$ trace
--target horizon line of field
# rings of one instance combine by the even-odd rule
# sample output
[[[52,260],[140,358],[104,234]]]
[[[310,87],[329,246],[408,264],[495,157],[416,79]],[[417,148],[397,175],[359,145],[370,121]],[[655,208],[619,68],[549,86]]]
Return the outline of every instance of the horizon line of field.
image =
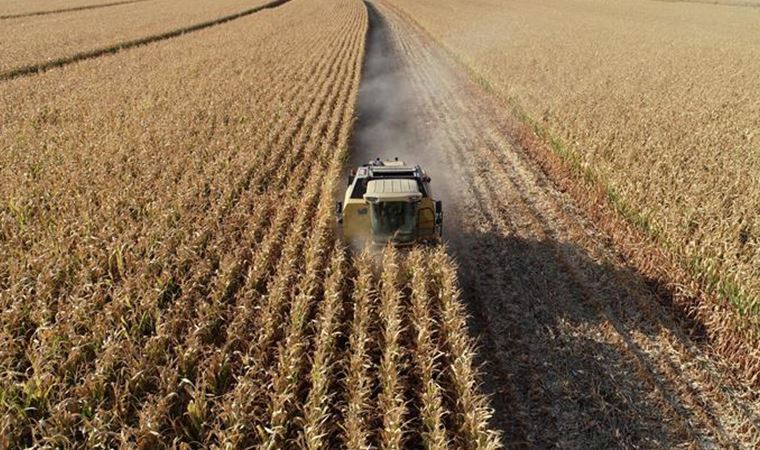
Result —
[[[166,40],[229,22],[247,16],[254,14],[263,10],[277,8],[291,0],[273,0],[267,3],[229,15],[160,33],[146,36],[140,38],[119,42],[108,46],[76,53],[72,55],[58,58],[45,62],[26,65],[0,73],[0,81],[8,81],[26,76],[42,74],[51,69],[63,67],[75,63],[117,53],[121,51]],[[127,3],[139,2],[148,0],[131,0]]]
[[[75,12],[108,7],[124,5],[149,1],[152,0],[122,0],[113,2],[85,5],[76,7],[37,11],[25,12],[12,14],[0,15],[0,20],[4,20],[21,18],[56,14],[61,13]]]

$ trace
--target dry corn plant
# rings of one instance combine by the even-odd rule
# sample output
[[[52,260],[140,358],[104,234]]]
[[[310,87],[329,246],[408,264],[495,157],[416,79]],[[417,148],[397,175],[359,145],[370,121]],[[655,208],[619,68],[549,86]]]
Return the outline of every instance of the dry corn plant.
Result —
[[[3,81],[0,91],[13,110],[0,110],[0,181],[0,302],[3,312],[0,330],[0,446],[4,448],[42,447],[233,448],[491,448],[495,442],[487,424],[487,406],[479,391],[452,262],[437,251],[419,250],[407,256],[388,248],[381,259],[348,253],[333,231],[333,197],[347,154],[367,32],[367,10],[360,0],[294,0],[278,7],[172,39],[34,75]],[[85,26],[95,20],[140,36],[242,8],[240,1],[181,9],[168,21],[154,20],[177,8],[171,0],[89,8],[67,18],[61,13],[19,18],[20,23],[56,23],[50,34],[29,36],[2,64],[4,68],[61,56],[113,42],[114,33]],[[79,47],[47,46],[48,38],[77,29]],[[119,7],[137,13],[115,17]]]
[[[176,31],[196,27],[200,24],[217,21],[265,5],[268,1],[233,0],[215,1],[202,0],[188,4],[180,0],[157,0],[148,5],[135,2],[112,5],[108,7],[79,10],[74,13],[63,12],[54,14],[34,15],[4,19],[0,35],[0,48],[3,55],[0,59],[0,78],[7,78],[35,71],[39,68],[53,67],[57,61],[62,63],[83,58],[88,58],[100,52],[113,53],[120,48],[142,41],[159,40]],[[22,34],[24,39],[15,39]]]

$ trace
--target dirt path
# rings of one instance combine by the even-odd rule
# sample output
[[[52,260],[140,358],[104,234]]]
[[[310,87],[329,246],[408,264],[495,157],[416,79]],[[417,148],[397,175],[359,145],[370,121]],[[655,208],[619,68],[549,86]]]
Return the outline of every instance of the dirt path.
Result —
[[[422,164],[432,176],[436,195],[444,200],[446,240],[460,265],[460,278],[484,360],[484,389],[491,395],[495,411],[494,426],[503,431],[503,442],[509,447],[612,448],[621,447],[759,448],[760,412],[757,395],[725,375],[725,371],[657,300],[642,277],[624,266],[605,237],[586,221],[567,196],[557,190],[534,163],[515,147],[503,124],[511,119],[448,57],[426,35],[389,4],[369,2],[370,32],[353,144],[352,165],[378,157],[397,157]]]

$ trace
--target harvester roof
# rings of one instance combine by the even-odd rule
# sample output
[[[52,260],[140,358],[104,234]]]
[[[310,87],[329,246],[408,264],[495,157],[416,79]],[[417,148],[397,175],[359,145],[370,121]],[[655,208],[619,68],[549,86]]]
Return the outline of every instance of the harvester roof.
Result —
[[[422,197],[422,193],[419,190],[416,180],[410,179],[376,179],[368,182],[366,191],[364,195],[365,199],[371,202],[376,201],[413,201]]]

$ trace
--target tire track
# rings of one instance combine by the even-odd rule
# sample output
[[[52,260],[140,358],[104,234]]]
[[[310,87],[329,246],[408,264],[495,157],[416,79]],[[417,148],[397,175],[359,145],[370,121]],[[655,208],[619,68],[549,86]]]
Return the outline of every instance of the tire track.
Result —
[[[612,300],[608,305],[594,305],[599,312],[612,326],[612,334],[624,342],[626,354],[635,355],[635,363],[644,369],[643,373],[653,388],[658,389],[671,408],[685,418],[685,427],[694,419],[724,446],[736,445],[736,440],[729,436],[740,436],[739,442],[758,442],[758,417],[756,408],[753,414],[750,403],[737,402],[733,396],[724,393],[729,384],[737,397],[751,398],[751,391],[734,382],[718,376],[718,363],[706,358],[680,327],[677,320],[661,309],[650,289],[639,279],[619,270],[611,273],[615,285],[610,286],[608,297]],[[536,167],[516,153],[502,152],[498,155],[510,155],[510,167],[520,169],[510,171],[498,165],[497,155],[493,155],[492,162],[518,191],[516,201],[541,227],[540,234],[553,235],[555,230],[562,230],[560,238],[584,243],[584,249],[595,258],[614,264],[616,256],[604,243],[587,237],[590,230],[582,225],[583,219],[575,214],[556,214],[565,208],[560,197],[550,189],[530,190],[529,186],[534,183],[549,185]],[[574,249],[560,248],[559,260],[581,287],[592,285],[587,274],[574,270],[572,263]],[[542,208],[527,200],[536,196],[542,198],[541,203],[552,205]],[[698,358],[703,362],[701,370],[686,362]],[[699,384],[722,388],[701,390],[690,387]],[[622,307],[630,300],[634,300],[636,309]],[[662,383],[662,379],[677,380],[681,382]],[[738,423],[731,423],[732,418],[742,418]],[[585,295],[591,299],[592,293],[586,291]],[[630,321],[639,321],[631,326]],[[690,414],[693,409],[697,416]],[[730,419],[724,423],[723,417]]]
[[[410,146],[399,151],[401,157],[430,168],[436,189],[446,203],[449,246],[461,265],[460,280],[474,317],[472,327],[481,337],[487,363],[486,390],[492,394],[496,415],[494,424],[503,429],[508,446],[567,447],[668,447],[677,446],[751,448],[758,444],[758,410],[753,393],[730,378],[711,354],[685,331],[684,326],[657,298],[644,278],[625,266],[605,235],[599,232],[519,148],[503,113],[473,82],[459,74],[459,68],[402,14],[382,0],[374,8],[375,24],[388,28],[398,68],[394,81],[410,101],[404,104],[403,126],[390,131],[408,135],[396,140]]]

